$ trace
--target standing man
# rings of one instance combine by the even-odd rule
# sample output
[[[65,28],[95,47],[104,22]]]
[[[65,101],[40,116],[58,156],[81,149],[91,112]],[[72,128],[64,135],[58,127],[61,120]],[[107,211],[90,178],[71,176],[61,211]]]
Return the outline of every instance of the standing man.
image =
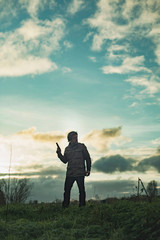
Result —
[[[90,175],[91,165],[91,159],[88,151],[85,145],[81,143],[78,143],[78,136],[77,132],[73,131],[67,135],[69,145],[65,148],[64,155],[62,155],[59,145],[57,147],[57,152],[56,150],[59,159],[64,163],[68,163],[66,177],[64,187],[64,200],[62,206],[64,207],[68,207],[70,202],[70,193],[74,182],[76,181],[79,189],[79,206],[85,206],[86,201],[85,203],[86,196],[84,182],[84,177]]]

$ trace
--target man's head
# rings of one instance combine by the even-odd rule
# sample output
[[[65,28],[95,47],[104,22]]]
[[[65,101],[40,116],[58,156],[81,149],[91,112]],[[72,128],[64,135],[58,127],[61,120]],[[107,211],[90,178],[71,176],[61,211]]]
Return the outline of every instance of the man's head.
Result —
[[[68,142],[74,142],[74,143],[78,142],[78,133],[74,131],[70,131],[72,132],[69,132],[67,136]]]

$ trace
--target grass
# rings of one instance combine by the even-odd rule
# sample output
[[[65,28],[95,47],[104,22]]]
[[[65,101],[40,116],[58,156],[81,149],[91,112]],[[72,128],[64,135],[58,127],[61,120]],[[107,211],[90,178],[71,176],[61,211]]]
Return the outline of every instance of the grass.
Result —
[[[0,239],[7,240],[31,240],[35,239],[44,240],[76,240],[80,239],[87,240],[129,240],[139,240],[137,239],[146,240],[160,240],[160,200],[158,199],[151,203],[144,201],[138,201],[120,200],[110,203],[101,203],[95,202],[87,203],[86,207],[80,208],[76,205],[71,204],[69,208],[63,210],[60,203],[45,203],[33,205],[34,204],[28,204],[10,205],[6,222],[6,206],[0,208]]]

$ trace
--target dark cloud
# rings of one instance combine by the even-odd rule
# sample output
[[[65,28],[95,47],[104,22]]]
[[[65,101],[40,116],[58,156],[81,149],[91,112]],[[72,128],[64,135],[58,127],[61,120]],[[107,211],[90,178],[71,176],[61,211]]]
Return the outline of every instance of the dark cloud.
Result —
[[[42,177],[34,179],[34,178],[29,180],[33,183],[33,186],[32,193],[30,199],[31,200],[37,200],[40,202],[52,202],[58,199],[62,200],[63,195],[63,191],[64,187],[63,188],[64,182],[65,175],[63,178],[59,179],[54,179],[51,177]]]
[[[50,166],[52,167],[42,168],[38,170],[40,171],[34,171],[32,167],[32,171],[28,171],[24,172],[26,171],[16,172],[10,173],[11,178],[12,177],[17,176],[29,177],[27,176],[43,176],[41,177],[45,176],[46,177],[51,176],[62,177],[60,176],[65,175],[65,171],[59,168],[54,167]],[[8,176],[8,173],[0,173],[0,176]],[[40,164],[39,166],[41,166]]]
[[[113,180],[111,181],[98,181],[86,182],[85,186],[86,190],[86,196],[87,200],[93,198],[97,195],[101,198],[99,199],[104,199],[110,197],[118,197],[129,196],[136,193],[136,191],[137,181],[127,180]],[[32,184],[32,188],[31,195],[28,200],[38,200],[38,202],[52,202],[56,200],[57,199],[61,200],[63,199],[64,187],[65,175],[62,176],[54,179],[50,176],[46,177],[46,176],[34,178],[30,177],[30,183]],[[71,193],[71,199],[77,200],[79,199],[79,195],[78,188],[76,183],[74,183]],[[144,184],[146,185],[145,181]]]
[[[130,158],[125,158],[120,155],[113,155],[115,156],[104,157],[98,160],[93,164],[93,168],[97,169],[99,171],[107,173],[112,173],[116,171],[124,172],[125,171],[132,171],[134,169],[133,164],[134,162],[135,164],[135,160],[134,160]]]
[[[25,168],[28,170],[32,170],[35,169],[33,170],[38,169],[42,169],[43,167],[43,165],[41,164],[30,164],[32,165],[28,165],[24,167],[25,166],[21,166],[21,165],[15,167],[15,170],[19,172],[22,172],[24,169]]]
[[[99,181],[91,182],[87,183],[88,193],[88,197],[93,197],[97,194],[99,195],[102,200],[102,198],[113,197],[121,197],[125,195],[130,195],[134,193],[135,187],[138,184],[134,181],[128,180],[113,180],[109,181]]]
[[[96,161],[93,165],[93,169],[95,169],[101,172],[108,173],[112,173],[117,171],[121,172],[130,171],[145,172],[149,170],[155,168],[159,173],[160,171],[160,148],[158,148],[157,151],[156,155],[152,156],[148,158],[143,159],[139,162],[137,162],[137,160],[130,158],[126,158],[120,155],[115,155],[107,157],[103,157]]]
[[[149,158],[144,159],[139,163],[137,167],[136,166],[137,171],[144,172],[145,172],[151,168],[152,167],[154,167],[159,173],[160,171],[160,155],[156,155],[158,156],[153,156]]]
[[[117,197],[128,196],[134,193],[137,182],[128,180],[114,180],[110,181],[86,182],[85,187],[86,185],[86,196],[87,200],[95,197],[95,195],[99,195],[100,199],[104,199],[108,197]],[[35,178],[31,179],[30,180],[33,184],[32,194],[30,198],[32,200],[38,200],[39,202],[43,201],[46,202],[50,202],[54,201],[57,199],[63,200],[64,185],[65,177],[64,175],[63,177],[58,179],[54,179],[50,177],[44,178],[46,177],[42,177],[34,179]],[[79,200],[79,195],[78,188],[76,183],[74,183],[71,193],[71,199]]]

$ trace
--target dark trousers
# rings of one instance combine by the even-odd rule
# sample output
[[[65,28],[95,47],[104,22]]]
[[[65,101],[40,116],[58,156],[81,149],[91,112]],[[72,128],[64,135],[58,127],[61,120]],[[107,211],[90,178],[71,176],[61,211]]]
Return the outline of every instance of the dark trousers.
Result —
[[[70,202],[70,197],[71,189],[73,185],[73,184],[76,180],[78,186],[79,192],[79,206],[85,206],[85,200],[86,196],[84,182],[84,176],[73,177],[69,177],[67,176],[65,180],[64,189],[64,200],[62,204],[63,207],[68,207]]]

